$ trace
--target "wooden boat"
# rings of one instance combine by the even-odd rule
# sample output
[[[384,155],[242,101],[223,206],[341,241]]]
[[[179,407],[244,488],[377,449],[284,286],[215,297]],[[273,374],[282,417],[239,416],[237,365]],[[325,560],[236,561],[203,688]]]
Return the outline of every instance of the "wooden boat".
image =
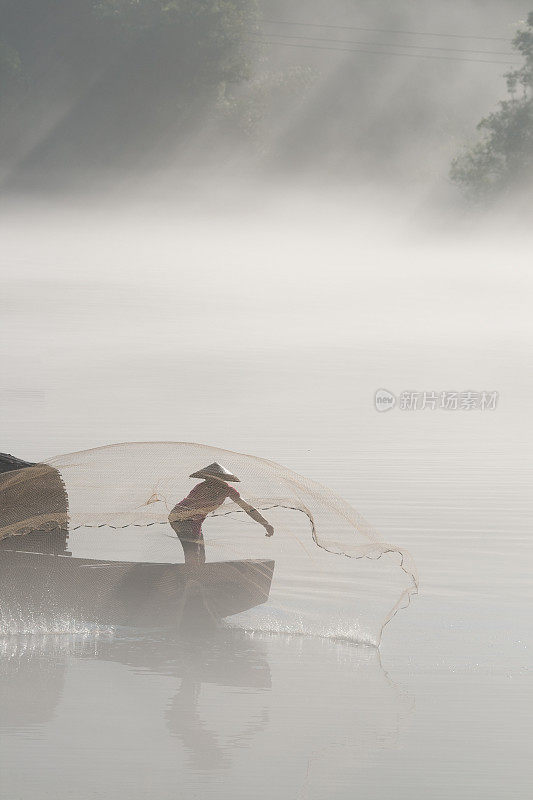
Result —
[[[103,624],[166,628],[211,623],[255,607],[268,600],[274,567],[273,560],[226,561],[200,565],[139,563],[126,561],[105,561],[73,557],[67,552],[68,530],[68,497],[59,472],[46,464],[34,464],[0,452],[0,522],[11,535],[0,540],[0,620],[31,619],[35,621],[58,616]]]
[[[32,619],[37,620],[60,616],[103,624],[166,628],[211,623],[260,605],[268,600],[275,562],[268,560],[250,560],[219,562],[198,565],[125,562],[76,558],[67,551],[69,514],[67,494],[60,473],[50,465],[27,462],[0,452],[0,523],[9,534],[0,540],[0,620]]]
[[[268,600],[275,562],[268,560],[246,560],[208,563],[203,565],[106,561],[4,549],[0,554],[0,618],[5,620],[27,619],[29,614],[33,620],[61,616],[101,624],[161,628],[211,624],[261,604]]]

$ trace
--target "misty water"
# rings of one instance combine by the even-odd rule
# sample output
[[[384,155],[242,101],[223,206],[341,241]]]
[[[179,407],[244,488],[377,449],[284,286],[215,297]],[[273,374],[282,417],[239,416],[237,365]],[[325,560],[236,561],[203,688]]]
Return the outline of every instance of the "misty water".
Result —
[[[66,615],[37,620],[29,609],[0,623],[0,800],[144,800],[264,798],[271,800],[521,800],[531,795],[532,500],[532,380],[531,161],[531,22],[519,56],[511,38],[525,25],[531,2],[390,0],[163,2],[159,0],[8,0],[0,4],[0,450],[33,462],[119,442],[197,442],[272,460],[325,485],[349,502],[387,541],[410,553],[417,568],[420,592],[380,631],[370,605],[384,618],[401,591],[393,561],[362,559],[326,573],[319,558],[294,564],[281,527],[270,540],[250,524],[249,553],[243,526],[216,516],[205,521],[207,561],[220,559],[219,540],[231,543],[240,558],[275,558],[273,592],[313,608],[299,623],[267,605],[225,621],[217,630],[181,633],[101,626]],[[180,544],[163,525],[157,541],[151,532],[82,529],[69,533],[73,556],[130,560],[180,560]],[[452,159],[480,140],[477,123],[509,99],[495,150],[473,178],[488,194],[505,166],[496,204],[473,208],[449,180]],[[432,408],[431,396],[452,393],[498,393],[495,408]],[[508,94],[504,74],[525,64],[525,82]],[[395,395],[396,407],[382,414],[374,406],[379,389]],[[428,393],[425,410],[401,408]]]
[[[530,785],[531,609],[531,278],[528,243],[503,225],[472,224],[469,229],[451,218],[428,222],[422,197],[398,214],[344,195],[326,201],[274,193],[265,203],[207,200],[204,213],[179,204],[121,207],[12,205],[2,223],[4,330],[0,345],[4,376],[0,388],[3,450],[30,461],[119,441],[195,441],[271,458],[332,488],[359,510],[386,539],[411,552],[420,576],[420,594],[386,626],[379,649],[354,625],[350,637],[339,640],[334,626],[288,634],[266,617],[252,630],[224,627],[215,633],[177,638],[154,632],[98,628],[68,618],[0,630],[2,682],[0,794],[5,799],[193,797],[368,798],[524,798]],[[498,391],[495,410],[375,410],[374,395],[379,387],[392,391]],[[87,541],[71,535],[71,551],[86,554]]]

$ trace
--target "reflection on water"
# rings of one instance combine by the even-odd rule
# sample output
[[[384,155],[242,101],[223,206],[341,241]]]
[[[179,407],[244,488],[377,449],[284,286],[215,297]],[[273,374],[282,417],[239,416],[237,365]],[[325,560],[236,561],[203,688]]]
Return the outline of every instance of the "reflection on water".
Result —
[[[394,747],[403,718],[412,709],[412,699],[397,688],[383,671],[377,649],[321,640],[248,633],[227,629],[194,637],[174,639],[149,637],[124,629],[119,633],[89,631],[72,635],[8,635],[1,638],[2,704],[0,723],[2,749],[1,772],[1,797],[63,798],[65,781],[74,797],[221,797],[219,780],[224,780],[224,796],[308,796],[309,788],[347,751],[351,772],[357,762],[366,763],[374,752]]]

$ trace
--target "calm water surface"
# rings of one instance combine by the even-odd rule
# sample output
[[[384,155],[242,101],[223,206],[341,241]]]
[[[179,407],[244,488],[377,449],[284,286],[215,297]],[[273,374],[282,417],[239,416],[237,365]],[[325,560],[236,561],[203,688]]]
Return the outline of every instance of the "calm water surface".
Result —
[[[289,636],[270,630],[267,618],[257,631],[227,630],[178,641],[134,631],[95,631],[58,620],[46,630],[0,632],[2,708],[0,716],[0,796],[2,800],[260,798],[519,800],[530,796],[533,774],[530,748],[532,567],[531,326],[531,253],[504,245],[387,244],[383,235],[349,224],[332,232],[328,224],[286,226],[223,221],[206,236],[202,224],[177,218],[137,247],[131,222],[123,232],[69,221],[68,234],[46,219],[39,230],[39,247],[28,242],[23,222],[8,222],[4,288],[11,336],[0,340],[5,380],[1,388],[2,449],[31,460],[118,441],[198,441],[270,458],[325,484],[346,498],[390,541],[410,550],[420,573],[420,595],[386,627],[380,648],[315,635]],[[502,399],[491,413],[374,411],[373,394],[380,387],[392,390],[498,390]]]

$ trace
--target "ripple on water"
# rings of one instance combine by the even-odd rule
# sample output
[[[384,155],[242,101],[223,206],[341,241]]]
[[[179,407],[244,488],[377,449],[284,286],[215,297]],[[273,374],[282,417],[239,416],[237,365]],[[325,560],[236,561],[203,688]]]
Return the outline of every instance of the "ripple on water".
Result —
[[[248,620],[244,620],[245,614],[241,615],[240,621],[226,621],[227,627],[240,629],[252,634],[270,634],[307,637],[315,637],[337,641],[343,641],[377,648],[378,643],[375,639],[360,629],[355,622],[348,622],[344,620],[330,620],[326,623],[312,622],[308,619],[290,614],[263,613],[254,615]]]
[[[45,636],[108,637],[113,635],[115,629],[110,626],[103,626],[78,620],[68,615],[55,615],[47,617],[26,612],[21,614],[11,613],[7,615],[1,614],[0,625],[0,639],[16,636],[31,636],[40,637]]]

